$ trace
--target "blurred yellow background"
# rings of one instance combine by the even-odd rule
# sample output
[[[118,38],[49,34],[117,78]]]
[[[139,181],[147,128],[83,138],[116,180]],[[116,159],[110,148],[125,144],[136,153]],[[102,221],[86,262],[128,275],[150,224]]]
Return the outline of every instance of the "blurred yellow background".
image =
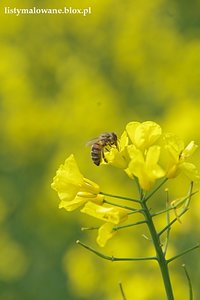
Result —
[[[76,245],[75,240],[80,239],[98,249],[95,243],[96,232],[80,232],[81,226],[93,226],[93,219],[76,212],[70,214],[57,208],[59,201],[55,192],[49,187],[58,166],[67,158],[73,152],[84,176],[96,182],[107,192],[135,197],[135,189],[130,181],[120,170],[94,166],[90,158],[90,149],[84,146],[87,141],[106,131],[115,131],[119,136],[129,121],[139,121],[152,120],[158,122],[165,131],[171,131],[177,134],[187,142],[194,140],[200,144],[200,119],[200,1],[158,0],[152,1],[146,0],[124,1],[100,0],[66,1],[44,0],[40,2],[28,0],[8,1],[2,0],[0,6],[1,25],[0,30],[0,137],[1,141],[0,154],[0,294],[1,300],[60,300],[121,299],[118,283],[122,282],[128,299],[147,300],[158,300],[165,299],[164,292],[158,268],[153,262],[114,263],[104,261]],[[174,254],[194,244],[199,240],[200,230],[200,196],[195,196],[188,214],[183,219],[181,224],[176,224],[173,229],[169,253]],[[122,231],[103,250],[106,254],[113,255],[141,256],[152,254],[151,243],[141,237],[146,229],[142,226]],[[199,283],[200,271],[200,251],[196,251],[172,263],[170,268],[176,299],[187,299],[187,283],[181,264],[186,263],[192,280],[196,299],[200,299]],[[3,14],[6,6],[19,8],[38,7],[91,7],[93,13],[85,17],[81,15],[13,15]],[[188,187],[183,180],[176,180],[170,195],[183,193]],[[164,199],[160,198],[154,199],[152,205],[162,207]],[[199,165],[199,151],[196,155],[196,164]]]

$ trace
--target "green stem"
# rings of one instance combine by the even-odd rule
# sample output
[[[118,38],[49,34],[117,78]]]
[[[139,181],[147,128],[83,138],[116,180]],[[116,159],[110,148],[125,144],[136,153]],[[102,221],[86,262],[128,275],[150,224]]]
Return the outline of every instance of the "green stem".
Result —
[[[186,205],[185,204],[181,211],[177,216],[176,218],[175,218],[157,234],[160,236],[173,225],[176,221],[180,219],[181,216],[185,214],[188,210],[188,209],[192,196],[198,192],[199,191],[197,191],[193,193],[192,192],[193,186],[193,182],[191,182],[188,196],[187,195],[188,201],[186,198],[187,202]]]
[[[143,213],[146,219],[147,223],[147,225],[149,229],[154,247],[156,251],[157,260],[159,265],[162,276],[165,289],[167,298],[169,300],[174,300],[173,292],[170,279],[168,267],[163,250],[162,249],[159,237],[159,235],[158,235],[150,213],[149,209],[146,204],[146,201],[141,201],[141,205],[144,211]]]
[[[135,176],[134,176],[138,191],[140,199],[139,203],[141,200],[142,198],[143,200],[144,195],[143,190],[142,190],[140,185],[139,182],[138,178]]]
[[[160,237],[167,229],[168,231],[168,227],[169,228],[183,215],[188,211],[188,208],[184,208],[182,212],[177,216],[179,217],[174,218],[171,222],[162,229],[158,234]]]
[[[151,196],[152,198],[152,195],[156,193],[160,188],[168,179],[169,178],[165,178],[155,189],[156,190],[153,190],[145,199],[144,197],[144,202],[146,202]]]
[[[142,224],[147,223],[146,220],[143,220],[129,224],[119,226],[115,226],[113,229],[113,230],[117,230],[126,228],[131,227]]]
[[[97,230],[100,228],[98,227],[83,227],[82,226],[81,231],[85,231],[88,230],[86,231],[93,230]]]
[[[128,258],[120,257],[122,258],[112,256],[108,256],[98,251],[97,251],[91,247],[83,243],[78,240],[75,242],[80,245],[86,249],[92,252],[98,256],[104,259],[109,260],[114,262],[115,261],[143,261],[152,260],[156,260],[158,259],[154,256],[144,257],[131,257],[133,258],[129,257]]]
[[[181,205],[180,204],[176,204],[178,205],[171,206],[165,209],[152,214],[152,217],[154,217],[164,213],[168,212],[177,208],[179,208],[177,207]],[[183,209],[188,208],[189,204],[185,202],[188,202],[187,200],[191,200],[191,197],[197,193],[199,192],[197,191],[196,191],[192,193],[181,200],[181,204],[183,205],[185,203],[184,207],[183,208]]]
[[[169,195],[167,190],[166,199],[166,217],[167,225],[169,225],[170,221],[170,214],[168,209],[169,205]],[[167,230],[166,237],[165,245],[163,251],[164,255],[166,256],[168,246],[169,242],[169,239],[171,227],[170,226]]]
[[[189,274],[185,266],[185,264],[182,265],[182,266],[184,269],[186,277],[188,282],[189,290],[189,300],[193,300],[193,296],[192,285],[191,280],[189,276]]]
[[[194,246],[189,248],[190,249],[187,249],[173,257],[167,260],[167,263],[169,263],[178,258],[190,252],[191,251],[192,251],[200,247],[200,245],[198,244]]]
[[[136,209],[128,206],[120,205],[122,204],[117,204],[113,202],[107,200],[103,200],[103,203],[105,203],[109,204],[113,206],[120,207],[131,211],[137,213],[135,212],[140,212],[143,210],[139,209]]]
[[[118,199],[130,201],[138,203],[140,203],[140,201],[132,198],[121,196],[111,194],[103,192],[100,192],[100,194],[110,197]]]
[[[126,300],[126,298],[122,285],[122,283],[119,283],[120,290],[123,300]]]
[[[162,214],[166,213],[172,210],[174,210],[174,207],[170,207],[165,209],[152,214],[152,217],[158,216]]]

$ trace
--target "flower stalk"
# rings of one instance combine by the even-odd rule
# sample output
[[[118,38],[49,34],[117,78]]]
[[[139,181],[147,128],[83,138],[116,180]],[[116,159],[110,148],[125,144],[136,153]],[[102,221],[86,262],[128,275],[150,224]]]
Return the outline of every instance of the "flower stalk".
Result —
[[[189,300],[193,300],[193,296],[192,285],[190,277],[185,265],[184,263],[182,266],[184,270],[188,283],[189,289]]]
[[[122,297],[123,300],[126,300],[127,299],[125,295],[123,287],[121,282],[120,281],[119,286]]]
[[[157,259],[156,256],[142,257],[126,257],[128,258],[123,257],[119,257],[109,256],[102,253],[85,244],[78,240],[75,242],[80,245],[84,248],[95,254],[100,257],[106,260],[109,260],[113,262],[118,261],[144,261],[155,260]]]
[[[122,200],[132,201],[133,202],[140,203],[140,201],[139,200],[128,197],[127,197],[116,195],[111,194],[103,192],[100,192],[100,194],[106,196]]]
[[[160,269],[167,300],[174,300],[174,295],[168,267],[169,263],[198,248],[199,244],[193,246],[168,259],[166,257],[169,244],[171,228],[176,221],[181,222],[181,217],[188,211],[192,196],[198,192],[192,192],[194,183],[200,179],[200,175],[195,165],[188,161],[198,147],[193,140],[185,147],[185,143],[173,134],[162,134],[162,130],[160,126],[154,122],[150,121],[142,122],[132,122],[128,123],[120,138],[114,141],[111,138],[117,134],[111,133],[102,134],[95,143],[95,147],[92,147],[93,158],[98,158],[99,165],[110,165],[122,169],[128,177],[133,181],[137,188],[138,192],[138,197],[130,197],[115,195],[102,191],[99,185],[82,175],[79,169],[73,154],[68,157],[58,170],[54,178],[51,186],[57,192],[60,199],[59,208],[63,208],[69,212],[78,209],[83,213],[95,218],[103,222],[100,226],[82,227],[82,231],[91,230],[95,230],[98,232],[96,240],[99,247],[104,247],[108,241],[116,235],[119,230],[141,225],[147,225],[150,235],[147,239],[151,240],[155,251],[155,256],[133,257],[118,257],[106,255],[99,251],[78,240],[77,243],[85,249],[106,260],[114,262],[119,261],[148,261],[153,260],[157,262]],[[176,179],[181,173],[190,179],[190,187],[188,193],[183,197],[170,201],[169,196],[168,189],[164,189],[166,193],[165,206],[163,210],[153,212],[149,206],[149,200],[170,180]],[[166,225],[159,231],[157,230],[154,221],[154,217],[166,214]],[[191,283],[187,270],[184,268],[188,282],[190,294],[190,300],[193,298]],[[136,213],[141,215],[139,221],[130,219],[135,217]],[[120,287],[122,299],[126,299],[121,284]],[[164,243],[161,242],[161,237],[165,232],[166,238]],[[175,213],[175,217],[171,220],[171,212]],[[124,201],[129,201],[128,205],[124,205]]]
[[[174,297],[168,269],[167,262],[165,258],[165,254],[162,249],[160,240],[154,225],[151,214],[150,213],[146,203],[141,201],[141,204],[148,228],[151,235],[151,238],[153,242],[156,253],[157,262],[158,262],[162,276],[165,289],[167,297],[168,300],[174,300]]]
[[[200,244],[198,244],[194,246],[189,248],[190,249],[187,249],[173,257],[167,260],[167,263],[169,263],[178,258],[194,250],[199,248],[200,246]]]

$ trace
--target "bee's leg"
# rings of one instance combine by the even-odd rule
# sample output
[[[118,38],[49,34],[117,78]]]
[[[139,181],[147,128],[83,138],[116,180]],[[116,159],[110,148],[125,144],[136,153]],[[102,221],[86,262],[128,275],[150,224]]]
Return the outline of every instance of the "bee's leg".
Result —
[[[110,151],[110,147],[104,147],[104,151],[105,150],[109,152]]]
[[[119,146],[117,141],[115,144],[117,150],[119,151]]]
[[[102,154],[101,152],[103,160],[107,163],[108,162],[106,158],[105,157],[104,150],[102,150]]]

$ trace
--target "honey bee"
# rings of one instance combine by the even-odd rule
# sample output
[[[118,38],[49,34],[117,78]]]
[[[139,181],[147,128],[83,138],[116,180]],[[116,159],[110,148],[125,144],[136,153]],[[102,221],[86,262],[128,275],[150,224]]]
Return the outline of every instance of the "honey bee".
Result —
[[[109,151],[109,148],[115,145],[118,150],[117,137],[117,135],[113,132],[109,133],[103,133],[97,138],[88,142],[87,145],[92,145],[91,150],[91,158],[95,165],[99,166],[102,160],[102,159],[106,162],[107,162],[104,154],[104,150]]]

